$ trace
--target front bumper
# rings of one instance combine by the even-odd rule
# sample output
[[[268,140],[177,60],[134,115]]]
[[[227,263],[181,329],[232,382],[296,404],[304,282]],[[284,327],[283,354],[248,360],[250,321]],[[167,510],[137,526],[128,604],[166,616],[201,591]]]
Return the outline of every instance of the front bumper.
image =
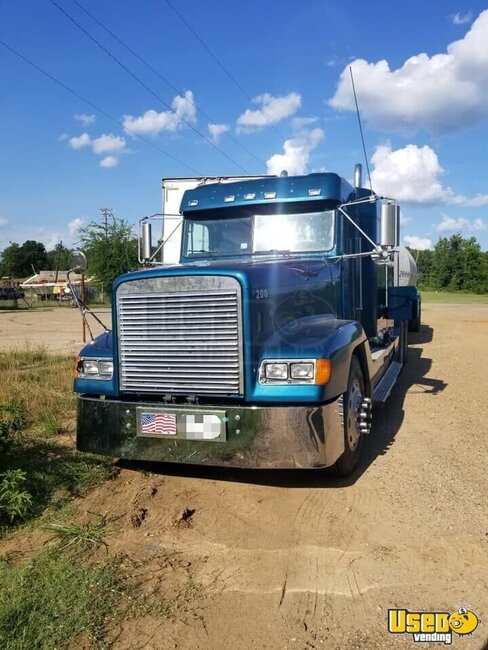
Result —
[[[138,403],[78,396],[77,448],[81,451],[103,454],[125,459],[160,462],[171,462],[252,468],[299,468],[332,466],[344,451],[344,430],[338,400],[325,405],[264,407],[180,406],[166,406],[160,403]],[[179,420],[193,413],[226,412],[222,419],[225,430],[224,440],[215,441],[186,439],[184,434],[173,438],[141,434],[140,416],[143,409],[173,412]]]

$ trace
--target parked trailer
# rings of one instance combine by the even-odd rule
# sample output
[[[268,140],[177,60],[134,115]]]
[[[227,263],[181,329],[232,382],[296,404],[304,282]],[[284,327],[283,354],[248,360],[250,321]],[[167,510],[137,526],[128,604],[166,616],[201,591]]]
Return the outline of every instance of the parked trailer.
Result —
[[[408,325],[418,313],[419,293],[414,285],[402,283],[398,257],[399,207],[393,199],[382,199],[361,186],[361,166],[356,166],[354,187],[335,173],[257,178],[198,184],[184,192],[181,203],[181,239],[178,265],[164,266],[151,240],[150,220],[145,219],[141,226],[144,269],[118,277],[113,286],[113,331],[103,334],[80,352],[74,387],[78,394],[77,449],[130,459],[262,468],[335,467],[343,476],[353,472],[359,462],[363,440],[371,431],[373,403],[385,403],[406,360]]]
[[[228,183],[263,178],[263,176],[207,176],[205,177],[183,178],[163,178],[161,183],[162,187],[162,215],[161,242],[165,244],[161,248],[161,261],[166,264],[178,264],[180,260],[182,215],[180,209],[184,193],[197,187],[205,185]]]

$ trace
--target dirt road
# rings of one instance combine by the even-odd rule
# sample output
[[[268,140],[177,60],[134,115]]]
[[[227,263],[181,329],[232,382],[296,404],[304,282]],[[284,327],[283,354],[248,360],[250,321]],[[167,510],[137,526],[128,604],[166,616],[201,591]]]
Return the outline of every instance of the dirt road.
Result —
[[[466,604],[484,621],[470,638],[454,635],[454,645],[462,650],[482,649],[488,637],[488,513],[487,509],[488,359],[488,306],[425,305],[422,332],[412,336],[409,362],[385,409],[375,413],[375,425],[367,442],[361,471],[347,482],[320,471],[268,473],[149,467],[151,474],[132,467],[122,469],[118,478],[95,491],[79,504],[83,510],[103,512],[111,508],[118,528],[109,539],[110,553],[127,555],[128,570],[142,576],[145,588],[158,591],[176,603],[170,619],[150,615],[126,623],[114,643],[116,649],[281,649],[290,648],[367,649],[431,647],[431,643],[415,644],[411,636],[387,634],[387,612],[390,607],[451,612]]]
[[[82,321],[78,309],[64,306],[56,306],[43,309],[0,311],[0,350],[24,349],[30,346],[40,346],[50,351],[75,355],[83,345],[82,332]],[[110,309],[102,309],[95,312],[106,326],[110,327],[111,321]],[[95,336],[101,333],[104,329],[92,318],[88,316],[90,326]],[[86,340],[90,340],[89,334],[87,330]]]

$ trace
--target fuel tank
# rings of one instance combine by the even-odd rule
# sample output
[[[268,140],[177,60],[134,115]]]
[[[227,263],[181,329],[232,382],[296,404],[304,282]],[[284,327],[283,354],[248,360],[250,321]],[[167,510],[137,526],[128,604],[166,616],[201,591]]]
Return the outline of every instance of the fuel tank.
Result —
[[[396,250],[394,268],[394,286],[416,286],[418,277],[418,272],[417,265],[413,257],[405,246],[399,245]]]

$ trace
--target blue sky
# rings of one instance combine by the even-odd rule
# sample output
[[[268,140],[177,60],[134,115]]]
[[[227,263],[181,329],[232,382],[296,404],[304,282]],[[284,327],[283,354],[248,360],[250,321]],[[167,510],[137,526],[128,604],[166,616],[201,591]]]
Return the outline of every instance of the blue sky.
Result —
[[[488,178],[486,160],[488,133],[488,15],[487,6],[473,1],[467,6],[450,0],[440,3],[344,2],[321,0],[235,3],[222,1],[172,0],[174,6],[239,85],[228,76],[165,0],[121,1],[109,0],[4,0],[0,2],[0,39],[103,111],[105,115],[62,88],[0,45],[0,116],[1,122],[0,173],[0,250],[11,242],[37,238],[51,248],[60,239],[69,246],[76,242],[78,226],[100,218],[100,208],[109,207],[132,223],[161,209],[161,177],[258,173],[334,171],[350,179],[354,163],[363,161],[347,66],[353,66],[375,191],[398,198],[402,206],[404,243],[425,248],[456,231],[477,237],[485,251],[488,247]],[[83,7],[171,84],[167,85],[83,11]],[[55,2],[130,71],[124,70],[55,6]]]

